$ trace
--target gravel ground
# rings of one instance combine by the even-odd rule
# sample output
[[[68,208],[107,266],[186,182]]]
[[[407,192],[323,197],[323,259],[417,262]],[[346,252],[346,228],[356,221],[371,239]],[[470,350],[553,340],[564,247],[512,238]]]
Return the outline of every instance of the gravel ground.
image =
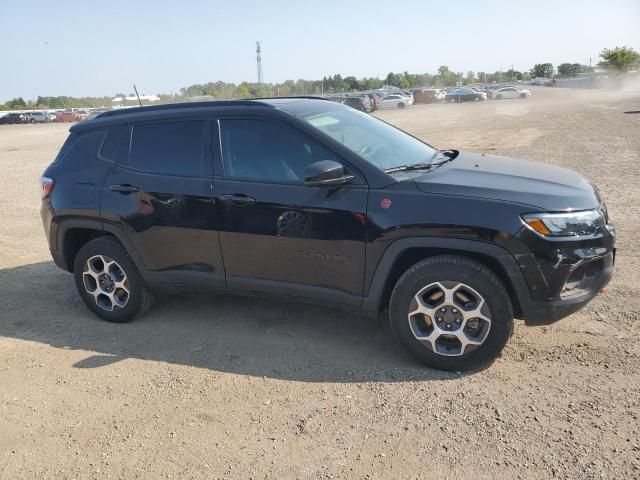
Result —
[[[470,374],[447,373],[420,368],[394,343],[386,324],[320,307],[204,293],[185,293],[159,299],[151,313],[128,325],[112,325],[93,318],[74,291],[72,278],[51,263],[40,221],[37,178],[64,141],[68,124],[0,126],[0,465],[0,479],[133,478],[366,478],[450,478],[454,479],[533,478],[640,478],[640,380],[639,376],[640,256],[635,252],[640,236],[640,115],[622,112],[640,109],[640,90],[620,92],[577,91],[537,88],[530,99],[494,101],[478,104],[414,106],[403,111],[384,111],[378,115],[441,148],[453,148],[525,158],[574,168],[598,184],[616,224],[619,238],[615,278],[605,292],[583,310],[549,327],[526,327],[518,321],[512,341],[492,367]]]

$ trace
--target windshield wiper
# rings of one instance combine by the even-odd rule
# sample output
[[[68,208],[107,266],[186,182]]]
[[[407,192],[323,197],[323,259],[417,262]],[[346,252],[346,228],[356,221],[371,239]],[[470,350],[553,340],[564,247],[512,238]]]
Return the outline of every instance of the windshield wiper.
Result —
[[[388,168],[383,171],[386,173],[391,173],[403,171],[422,170],[429,170],[438,167],[455,159],[459,155],[459,151],[455,150],[437,150],[431,159],[431,163],[418,163],[410,165],[402,165]],[[433,162],[436,158],[441,156],[446,158],[437,162]]]
[[[432,164],[422,163],[418,163],[411,165],[402,165],[388,168],[383,171],[386,173],[390,173],[402,171],[421,170],[427,170],[432,168]]]

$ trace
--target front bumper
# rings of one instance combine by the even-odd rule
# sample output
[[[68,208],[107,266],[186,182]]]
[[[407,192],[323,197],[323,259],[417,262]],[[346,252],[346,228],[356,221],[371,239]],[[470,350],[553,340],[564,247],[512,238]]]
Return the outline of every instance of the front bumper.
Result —
[[[553,323],[574,313],[582,308],[589,302],[608,284],[612,277],[615,258],[615,248],[614,250],[602,257],[592,260],[592,262],[598,263],[598,268],[594,275],[590,278],[586,286],[573,295],[569,294],[562,297],[546,301],[537,301],[521,302],[522,314],[527,325],[541,325]]]
[[[515,257],[527,285],[526,291],[516,291],[521,309],[520,317],[524,318],[527,324],[548,324],[563,318],[575,312],[592,300],[611,279],[615,260],[615,231],[611,223],[599,229],[595,234],[588,237],[571,239],[561,238],[544,238],[527,228],[523,228],[509,243],[508,248]]]

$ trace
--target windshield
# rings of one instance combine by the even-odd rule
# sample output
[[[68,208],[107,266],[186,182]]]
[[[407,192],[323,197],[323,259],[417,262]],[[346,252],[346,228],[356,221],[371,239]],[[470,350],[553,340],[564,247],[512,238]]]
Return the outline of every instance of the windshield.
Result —
[[[334,139],[382,170],[401,165],[412,165],[418,163],[428,163],[436,153],[436,149],[400,130],[370,115],[348,108],[337,108],[333,109],[324,109],[320,112],[297,114],[311,125]]]

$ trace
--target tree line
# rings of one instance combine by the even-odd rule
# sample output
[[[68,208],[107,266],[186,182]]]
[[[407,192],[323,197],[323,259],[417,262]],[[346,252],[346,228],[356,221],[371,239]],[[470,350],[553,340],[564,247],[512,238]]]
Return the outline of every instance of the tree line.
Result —
[[[374,77],[360,78],[353,76],[343,77],[339,74],[324,77],[320,80],[287,80],[283,82],[262,84],[245,82],[238,84],[219,81],[192,85],[180,89],[179,95],[158,94],[161,103],[177,102],[192,97],[212,97],[216,99],[243,98],[271,96],[316,95],[378,89],[386,85],[407,89],[425,86],[447,87],[459,84],[506,82],[525,80],[538,77],[551,78],[555,76],[569,78],[594,71],[593,67],[576,63],[562,63],[555,68],[551,63],[536,64],[528,71],[523,72],[512,69],[490,73],[484,72],[454,72],[445,65],[439,67],[437,73],[429,73],[415,74],[407,72],[397,73],[391,72],[382,79]],[[112,107],[111,97],[97,97],[39,96],[34,100],[25,100],[20,96],[0,105],[0,110],[55,109],[91,107]],[[617,73],[625,71],[640,63],[640,54],[630,47],[617,47],[613,49],[603,49],[598,67],[608,72]],[[127,95],[119,93],[115,95],[124,99]]]

